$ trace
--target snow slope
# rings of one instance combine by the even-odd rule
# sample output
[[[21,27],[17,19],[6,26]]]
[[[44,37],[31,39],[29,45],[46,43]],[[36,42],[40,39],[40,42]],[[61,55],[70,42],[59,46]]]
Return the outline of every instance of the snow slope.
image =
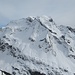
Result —
[[[39,17],[31,17],[20,19],[15,21],[11,21],[7,26],[1,29],[0,30],[0,70],[7,72],[13,75],[75,75],[75,29],[72,28],[68,26],[59,25],[61,26],[56,25],[56,24],[51,17],[43,16]]]

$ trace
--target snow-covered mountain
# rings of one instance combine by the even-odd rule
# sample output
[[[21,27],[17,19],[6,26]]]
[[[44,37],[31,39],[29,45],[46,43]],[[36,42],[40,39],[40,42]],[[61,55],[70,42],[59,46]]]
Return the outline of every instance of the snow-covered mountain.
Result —
[[[3,71],[3,75],[36,75],[75,75],[75,29],[72,28],[68,26],[64,26],[62,25],[58,26],[53,20],[51,17],[43,16],[39,17],[31,17],[20,19],[21,20],[12,21],[9,23],[8,24],[6,27],[0,28],[0,75]],[[8,74],[5,73],[10,73]]]

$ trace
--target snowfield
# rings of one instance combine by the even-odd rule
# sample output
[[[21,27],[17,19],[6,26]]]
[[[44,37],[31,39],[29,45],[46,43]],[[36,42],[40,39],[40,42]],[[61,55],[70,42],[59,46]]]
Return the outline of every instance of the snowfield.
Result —
[[[58,26],[53,20],[51,17],[44,16],[38,17],[31,17],[31,16],[27,18],[18,19],[20,20],[11,21],[11,22],[7,24],[7,26],[0,29],[0,75],[2,75],[2,71],[3,71],[3,75],[8,75],[8,74],[5,73],[9,73],[9,75],[70,75],[75,75],[75,29],[71,28],[72,27],[62,25]]]

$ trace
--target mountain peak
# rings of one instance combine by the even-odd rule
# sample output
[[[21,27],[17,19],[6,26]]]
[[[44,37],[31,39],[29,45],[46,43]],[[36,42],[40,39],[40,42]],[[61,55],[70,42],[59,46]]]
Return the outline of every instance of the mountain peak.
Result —
[[[52,18],[47,16],[43,16],[39,17],[41,16],[34,17],[30,16],[31,17],[23,18],[18,20],[10,21],[11,22],[7,24],[7,27],[12,25],[13,26],[14,26],[19,23],[21,24],[22,22],[22,24],[28,21],[31,22],[36,20],[40,20],[42,22],[54,22]]]

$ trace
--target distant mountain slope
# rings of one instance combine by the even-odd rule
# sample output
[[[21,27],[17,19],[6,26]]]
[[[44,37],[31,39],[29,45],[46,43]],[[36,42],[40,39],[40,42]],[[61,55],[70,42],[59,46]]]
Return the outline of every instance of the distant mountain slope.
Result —
[[[53,20],[52,18],[46,16],[43,16],[39,17],[30,17],[21,19],[19,20],[9,22],[7,26],[0,29],[0,70],[4,71],[13,75],[75,75],[75,29],[71,28],[72,27],[62,25],[58,26]]]

